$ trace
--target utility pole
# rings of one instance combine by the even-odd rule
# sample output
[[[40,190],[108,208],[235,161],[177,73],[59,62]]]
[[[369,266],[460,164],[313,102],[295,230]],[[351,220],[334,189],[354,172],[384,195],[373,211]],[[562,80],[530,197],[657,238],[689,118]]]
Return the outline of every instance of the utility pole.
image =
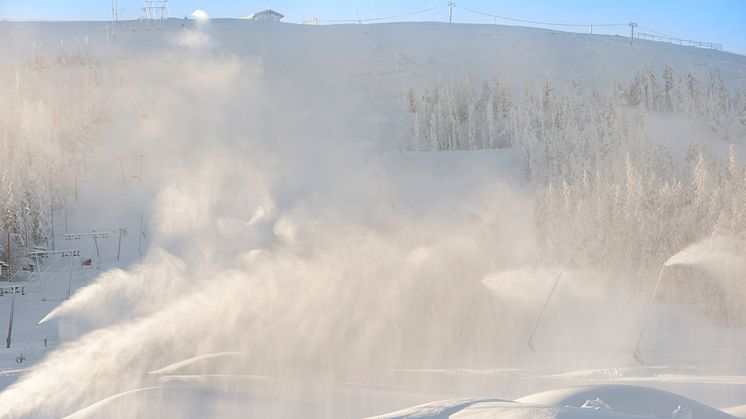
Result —
[[[448,3],[449,9],[449,23],[452,23],[453,9],[455,5],[455,2],[452,2],[452,1]]]
[[[116,39],[116,23],[118,20],[118,12],[117,1],[115,0],[111,0],[112,16],[112,37]]]
[[[635,28],[639,25],[638,24],[634,22],[629,22],[629,25],[631,29],[630,42],[631,46],[633,44]]]

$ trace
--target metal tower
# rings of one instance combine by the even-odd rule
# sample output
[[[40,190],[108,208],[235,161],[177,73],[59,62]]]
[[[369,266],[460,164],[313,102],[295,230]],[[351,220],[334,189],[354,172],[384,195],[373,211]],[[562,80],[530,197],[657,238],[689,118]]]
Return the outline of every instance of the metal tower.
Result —
[[[145,0],[142,9],[142,14],[141,18],[149,25],[153,24],[159,28],[163,21],[169,18],[167,0]]]

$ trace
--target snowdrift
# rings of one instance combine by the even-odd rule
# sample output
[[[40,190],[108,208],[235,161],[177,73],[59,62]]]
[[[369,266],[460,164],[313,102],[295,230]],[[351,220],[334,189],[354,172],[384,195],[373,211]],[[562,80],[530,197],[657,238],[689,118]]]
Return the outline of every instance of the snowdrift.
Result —
[[[527,396],[513,401],[482,399],[435,402],[375,417],[379,419],[410,418],[454,418],[540,419],[645,418],[654,417],[688,419],[702,418],[713,419],[735,419],[732,415],[670,392],[645,387],[618,385],[581,386],[548,391]]]

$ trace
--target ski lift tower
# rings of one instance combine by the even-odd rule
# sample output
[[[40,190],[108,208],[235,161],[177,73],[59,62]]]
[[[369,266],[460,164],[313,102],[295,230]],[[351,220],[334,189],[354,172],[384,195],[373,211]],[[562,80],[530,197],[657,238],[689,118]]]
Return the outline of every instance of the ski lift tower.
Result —
[[[25,286],[8,286],[4,287],[0,287],[0,297],[2,297],[6,294],[12,294],[11,303],[9,321],[8,332],[6,340],[6,349],[10,348],[11,342],[12,330],[14,314],[15,306],[16,294],[21,293],[19,294],[25,295]]]
[[[34,259],[36,263],[36,269],[42,292],[42,301],[46,301],[46,296],[45,283],[42,274],[42,266],[39,259],[45,259],[52,255],[70,258],[69,271],[69,277],[68,286],[65,299],[69,299],[71,291],[73,264],[74,258],[79,258],[81,252],[75,248],[70,250],[60,250],[52,251],[40,250],[29,252],[28,254],[29,260]]]
[[[126,184],[130,180],[139,183],[141,182],[144,155],[140,154],[134,155],[126,155],[118,156],[123,183]]]
[[[145,0],[142,9],[142,18],[146,23],[149,30],[152,25],[158,29],[160,29],[164,20],[168,19],[169,15],[168,11],[167,0]]]
[[[123,227],[119,227],[119,228],[103,230],[90,230],[89,232],[73,233],[65,234],[64,236],[65,240],[79,240],[83,238],[90,238],[94,240],[97,256],[97,269],[100,269],[101,263],[101,255],[98,240],[101,239],[105,239],[109,238],[111,234],[118,235],[117,256],[117,261],[120,260],[121,244],[122,236],[127,234],[127,230]]]

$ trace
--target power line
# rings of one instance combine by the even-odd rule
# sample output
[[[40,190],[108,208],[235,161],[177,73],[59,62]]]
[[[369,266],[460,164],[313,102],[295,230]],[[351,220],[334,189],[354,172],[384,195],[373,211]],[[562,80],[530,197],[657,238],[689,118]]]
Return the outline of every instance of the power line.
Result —
[[[394,19],[424,13],[440,8],[440,6],[430,8],[397,15],[376,18],[360,19],[324,19],[321,21],[332,22],[342,22],[346,23],[363,22],[381,21],[382,20]]]
[[[453,6],[473,13],[495,18],[524,23],[552,26],[571,27],[588,27],[590,24],[579,24],[561,23],[547,22],[527,20],[491,14],[489,13],[483,12],[458,5]],[[593,26],[605,27],[616,26],[627,26],[629,23],[609,23],[599,24],[593,23]]]
[[[634,27],[639,27],[639,28],[654,34],[674,40],[683,41],[683,40],[664,33],[640,26],[633,22],[619,23],[582,23],[584,24],[539,21],[522,19],[499,15],[485,12],[458,5],[453,1],[449,1],[447,6],[449,9],[449,22],[452,22],[454,8],[458,8],[475,14],[508,21],[539,25],[559,27],[585,28],[602,27],[614,27],[633,26],[631,38],[635,38]],[[438,9],[443,6],[438,6],[429,8],[401,14],[383,17],[360,19],[326,19],[320,20],[325,22],[346,23],[355,23],[372,22],[393,19],[425,13]]]
[[[645,27],[639,26],[639,28],[649,32],[669,38],[676,38],[676,37],[659,32],[653,30]]]
[[[640,28],[652,33],[638,32],[634,36],[641,39],[653,40],[652,41],[666,42],[674,44],[683,45],[706,48],[723,51],[723,45],[719,43],[707,42],[708,41],[689,40],[675,37],[647,28],[640,27]]]

